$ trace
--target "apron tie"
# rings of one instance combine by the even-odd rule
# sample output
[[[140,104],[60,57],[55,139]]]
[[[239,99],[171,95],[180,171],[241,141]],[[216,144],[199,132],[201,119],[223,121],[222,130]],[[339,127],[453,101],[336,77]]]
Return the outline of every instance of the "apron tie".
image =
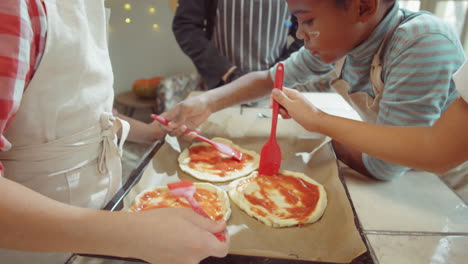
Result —
[[[99,172],[104,174],[108,172],[110,166],[108,157],[113,153],[118,154],[121,158],[123,149],[123,145],[128,135],[130,127],[129,123],[106,112],[101,115],[100,122],[101,128],[102,130],[101,135],[103,140],[102,143],[102,147],[98,157],[98,168]],[[122,130],[119,144],[117,146],[117,133],[120,129]]]

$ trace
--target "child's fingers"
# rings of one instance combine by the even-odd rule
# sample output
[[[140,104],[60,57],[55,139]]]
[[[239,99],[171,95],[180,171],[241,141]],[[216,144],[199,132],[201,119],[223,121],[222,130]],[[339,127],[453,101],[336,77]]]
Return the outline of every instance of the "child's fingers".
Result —
[[[299,92],[297,90],[288,88],[283,88],[283,91],[282,91],[288,98],[292,100],[296,99],[300,96],[301,96]]]
[[[281,115],[283,119],[290,119],[291,117],[287,111],[286,109],[281,107],[279,110],[279,114]]]
[[[192,214],[191,217],[190,221],[201,228],[213,233],[223,232],[226,228],[226,224],[227,225],[225,221],[213,221],[212,219],[203,217],[203,216]]]
[[[195,139],[197,135],[197,132],[193,131],[189,132],[190,133],[185,133],[185,128],[183,131],[182,129],[180,130],[183,135],[183,139],[187,141],[191,141]]]
[[[272,92],[272,98],[278,102],[278,103],[286,108],[288,107],[290,101],[286,94],[284,92],[280,90],[275,88]],[[287,89],[283,90],[286,91],[286,90]]]

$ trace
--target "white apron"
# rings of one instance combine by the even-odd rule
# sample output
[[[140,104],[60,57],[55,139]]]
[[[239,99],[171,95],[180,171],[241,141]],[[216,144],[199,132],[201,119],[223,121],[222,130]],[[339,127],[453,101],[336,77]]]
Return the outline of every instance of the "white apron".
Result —
[[[375,97],[374,98],[370,96],[365,92],[361,92],[349,93],[350,85],[345,81],[341,79],[342,68],[346,58],[339,60],[336,64],[336,68],[337,78],[330,83],[333,89],[345,99],[361,117],[363,121],[371,123],[376,123],[379,110],[379,104],[383,94],[384,84],[381,77],[383,61],[383,51],[385,44],[396,28],[397,24],[386,36],[373,58],[371,67],[370,78]],[[468,161],[440,176],[448,185],[456,191],[465,202],[468,202]],[[346,167],[345,171],[351,169]]]
[[[13,148],[6,152],[0,153],[0,158],[5,168],[5,177],[58,201],[78,206],[98,209],[103,207],[121,185],[121,165],[120,158],[121,148],[129,129],[129,124],[112,116],[113,90],[113,76],[107,46],[106,16],[103,1],[89,0],[66,1],[62,0],[44,0],[48,23],[45,51],[39,66],[22,99],[19,110],[5,134],[6,138],[12,143]],[[25,263],[46,264],[63,263],[70,254],[30,253],[5,250],[0,250],[0,263]],[[122,138],[118,147],[116,132],[122,128]]]

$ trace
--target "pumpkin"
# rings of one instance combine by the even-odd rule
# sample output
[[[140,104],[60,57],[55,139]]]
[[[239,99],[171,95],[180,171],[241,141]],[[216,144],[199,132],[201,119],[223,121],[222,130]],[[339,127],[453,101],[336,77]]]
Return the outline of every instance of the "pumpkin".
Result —
[[[155,99],[157,94],[156,94],[159,83],[165,78],[159,77],[153,77],[155,78],[145,79],[139,79],[134,82],[132,88],[133,93],[139,97]]]

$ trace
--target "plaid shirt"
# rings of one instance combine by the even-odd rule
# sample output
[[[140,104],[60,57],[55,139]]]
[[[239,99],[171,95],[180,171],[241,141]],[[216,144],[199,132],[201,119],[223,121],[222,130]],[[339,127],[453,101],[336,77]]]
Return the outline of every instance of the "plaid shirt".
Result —
[[[0,151],[6,151],[11,148],[11,144],[3,135],[9,124],[14,117],[19,107],[22,96],[39,64],[41,58],[44,51],[47,26],[45,8],[40,0],[1,0],[0,3],[0,104]],[[0,175],[3,175],[3,166],[0,161]]]

